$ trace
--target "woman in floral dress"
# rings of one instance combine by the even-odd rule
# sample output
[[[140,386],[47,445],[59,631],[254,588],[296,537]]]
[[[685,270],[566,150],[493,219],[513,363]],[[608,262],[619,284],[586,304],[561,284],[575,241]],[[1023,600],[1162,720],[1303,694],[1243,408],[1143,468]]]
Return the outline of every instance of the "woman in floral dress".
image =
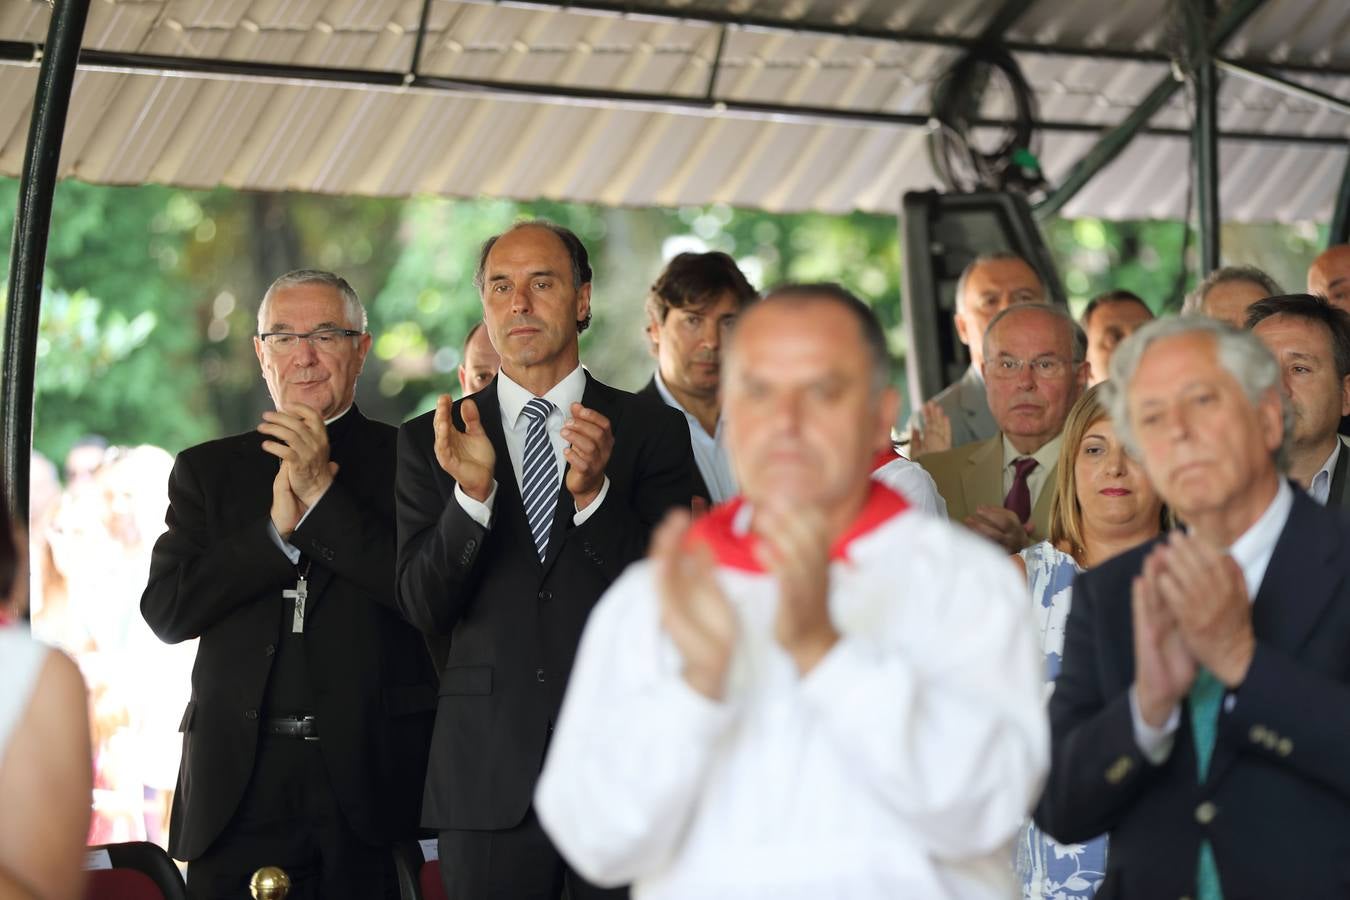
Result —
[[[1126,453],[1099,398],[1100,384],[1085,392],[1068,415],[1051,505],[1049,538],[1020,552],[1012,560],[1025,572],[1037,618],[1046,669],[1046,697],[1047,703],[1061,666],[1065,624],[1070,609],[1072,586],[1077,574],[1159,535],[1164,520],[1161,501],[1138,463]],[[1107,843],[1105,835],[1083,844],[1060,845],[1028,820],[1019,836],[1015,862],[1023,887],[1023,900],[1086,900],[1093,897],[1105,874]]]

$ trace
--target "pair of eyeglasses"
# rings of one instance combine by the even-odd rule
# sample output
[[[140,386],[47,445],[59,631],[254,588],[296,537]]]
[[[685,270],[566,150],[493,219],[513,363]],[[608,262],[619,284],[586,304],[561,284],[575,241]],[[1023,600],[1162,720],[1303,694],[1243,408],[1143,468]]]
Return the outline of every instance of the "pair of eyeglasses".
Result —
[[[1009,379],[1019,376],[1023,369],[1029,367],[1032,374],[1039,378],[1050,379],[1062,376],[1068,370],[1069,361],[1055,357],[1041,357],[1031,360],[1024,360],[1011,357],[998,357],[988,367],[987,372],[994,378]]]
[[[277,331],[257,335],[269,349],[278,352],[287,352],[298,348],[302,341],[307,342],[318,351],[334,351],[341,347],[343,339],[362,336],[363,332],[349,329],[327,328],[304,333]]]

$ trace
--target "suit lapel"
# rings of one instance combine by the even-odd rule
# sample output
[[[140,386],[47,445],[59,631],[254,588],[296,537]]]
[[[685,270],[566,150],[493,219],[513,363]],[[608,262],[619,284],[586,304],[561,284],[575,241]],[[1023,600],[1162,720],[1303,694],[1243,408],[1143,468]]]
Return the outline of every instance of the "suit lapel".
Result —
[[[967,458],[967,462],[961,474],[962,488],[967,507],[966,515],[973,513],[977,505],[999,505],[1003,502],[1001,435],[997,434],[977,445]]]
[[[545,576],[556,561],[573,523],[575,512],[575,501],[565,485],[570,466],[565,464],[562,470],[558,496],[543,567]],[[612,432],[618,439],[620,408],[615,401],[615,392],[594,379],[589,372],[585,372],[586,381],[581,404],[609,418]],[[570,417],[570,410],[564,410],[564,417]],[[605,502],[617,502],[607,497]]]
[[[1277,542],[1253,606],[1253,625],[1257,638],[1292,657],[1296,657],[1327,604],[1335,595],[1340,582],[1334,564],[1337,549],[1333,523],[1317,520],[1331,518],[1321,513],[1321,508],[1296,485],[1291,483],[1295,498],[1287,522]]]
[[[1286,525],[1280,534],[1253,604],[1252,614],[1255,637],[1291,659],[1297,659],[1304,644],[1320,619],[1325,608],[1338,594],[1341,584],[1335,561],[1339,532],[1319,505],[1292,482],[1294,501]],[[1211,765],[1210,780],[1217,779],[1238,754],[1233,742],[1217,741]]]

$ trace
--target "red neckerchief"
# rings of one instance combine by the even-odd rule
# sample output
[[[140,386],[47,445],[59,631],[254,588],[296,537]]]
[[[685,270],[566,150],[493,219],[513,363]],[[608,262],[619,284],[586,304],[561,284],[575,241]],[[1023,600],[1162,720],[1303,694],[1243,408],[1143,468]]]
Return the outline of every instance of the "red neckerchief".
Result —
[[[873,472],[896,460],[905,458],[892,446],[879,451],[873,458],[871,468]]]
[[[695,522],[686,538],[687,542],[701,541],[710,546],[719,565],[757,573],[766,572],[754,554],[760,538],[747,530],[744,534],[737,533],[735,526],[736,520],[745,503],[744,497],[736,497],[712,510]],[[910,504],[900,495],[879,482],[873,481],[863,507],[848,530],[835,541],[830,550],[830,560],[835,561],[846,561],[850,544],[908,509]]]

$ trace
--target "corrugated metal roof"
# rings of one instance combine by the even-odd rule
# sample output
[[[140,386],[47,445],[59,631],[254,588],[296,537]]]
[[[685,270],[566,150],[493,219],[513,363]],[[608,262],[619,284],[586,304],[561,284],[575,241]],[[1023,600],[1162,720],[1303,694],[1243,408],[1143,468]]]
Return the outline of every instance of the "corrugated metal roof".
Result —
[[[623,205],[728,203],[777,211],[894,212],[903,191],[939,186],[928,160],[924,119],[933,81],[964,51],[952,39],[977,37],[999,7],[983,0],[770,0],[649,0],[656,15],[618,15],[633,4],[590,0],[587,11],[471,0],[431,0],[420,61],[413,67],[422,0],[94,0],[84,47],[114,53],[366,71],[389,82],[376,88],[292,78],[166,73],[108,66],[78,73],[62,159],[62,174],[102,183],[155,183],[383,195],[432,194],[568,200]],[[1164,54],[1175,40],[1168,0],[1079,3],[1038,0],[1007,31],[1046,122],[1112,126],[1171,71]],[[1347,156],[1350,116],[1242,78],[1227,76],[1218,99],[1223,130],[1314,135],[1316,145],[1228,139],[1221,146],[1221,204],[1226,220],[1327,220]],[[1299,67],[1287,77],[1350,100],[1350,6],[1342,0],[1269,0],[1227,44],[1227,56]],[[1072,200],[1065,215],[1178,218],[1186,207],[1188,143],[1175,135],[1144,134]],[[11,60],[0,68],[0,174],[20,174],[37,69]],[[732,104],[771,104],[913,117],[906,123],[840,121],[818,116],[799,121],[693,107],[709,97]],[[44,41],[50,8],[37,0],[0,3],[0,41]],[[1095,132],[1044,132],[1041,160],[1053,184],[1097,140]],[[625,100],[606,106],[591,99],[507,94],[511,86],[543,86],[556,92],[620,92]],[[1157,129],[1186,129],[1190,118],[1182,91],[1150,123]],[[831,30],[854,29],[854,34],[732,26],[696,20],[704,15]],[[450,90],[403,89],[397,81],[415,68],[418,75],[460,82]],[[1098,57],[1035,51],[1040,45],[1099,49]],[[660,95],[683,99],[686,109],[646,101]],[[984,112],[995,119],[1007,113],[991,98]]]

